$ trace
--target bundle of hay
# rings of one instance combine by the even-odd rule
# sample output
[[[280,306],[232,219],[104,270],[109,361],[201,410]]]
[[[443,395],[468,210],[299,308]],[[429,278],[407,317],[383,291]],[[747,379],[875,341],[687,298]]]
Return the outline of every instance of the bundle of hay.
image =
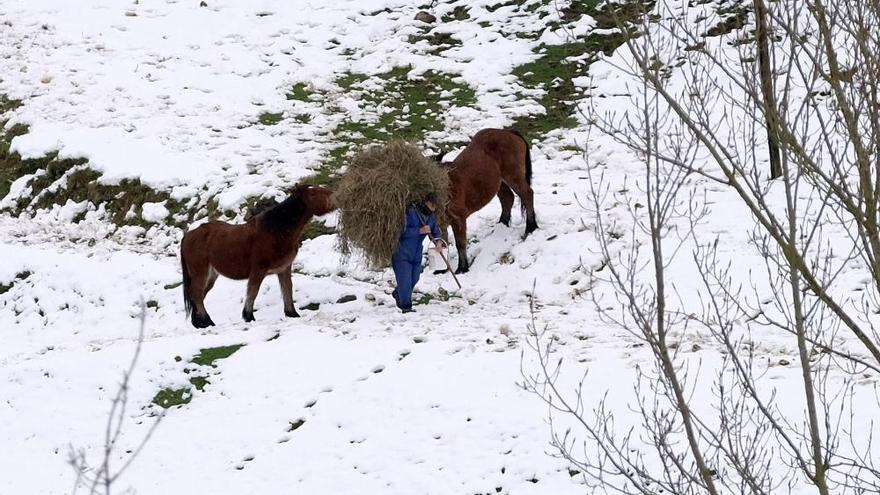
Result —
[[[356,155],[340,179],[333,199],[339,210],[338,230],[339,247],[344,256],[349,257],[355,250],[375,268],[388,267],[404,224],[404,214],[406,206],[422,201],[431,192],[436,193],[438,202],[436,214],[439,226],[445,225],[444,208],[448,197],[449,181],[446,170],[424,156],[419,148],[413,144],[402,140],[395,140],[383,145],[373,145]]]

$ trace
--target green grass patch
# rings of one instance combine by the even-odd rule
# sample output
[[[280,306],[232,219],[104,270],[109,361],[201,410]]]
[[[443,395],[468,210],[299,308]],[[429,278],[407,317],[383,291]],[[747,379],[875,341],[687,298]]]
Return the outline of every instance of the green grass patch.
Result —
[[[441,19],[444,22],[460,21],[464,21],[470,19],[470,7],[461,5],[455,7],[452,11],[442,16]]]
[[[275,125],[279,123],[283,120],[283,112],[264,112],[259,115],[258,119],[259,123],[264,125],[269,126]]]
[[[222,346],[218,347],[201,349],[199,353],[191,359],[191,363],[204,366],[216,367],[217,366],[213,363],[218,360],[227,358],[236,352],[246,344],[234,344],[236,345]]]
[[[336,233],[335,229],[327,226],[321,222],[313,220],[306,225],[302,235],[302,240],[307,240],[316,238],[322,236]]]
[[[427,41],[431,47],[426,52],[433,55],[439,55],[443,52],[455,46],[462,46],[462,42],[455,38],[450,33],[438,32],[434,29],[430,27],[422,27],[420,34],[412,35],[408,38],[408,43],[415,44],[421,41]]]
[[[206,385],[210,384],[207,378],[202,376],[192,376],[189,381],[198,391],[203,391]]]
[[[176,388],[178,389],[167,388],[159,391],[153,399],[152,403],[160,407],[167,409],[176,406],[181,406],[189,403],[192,399],[191,389],[188,387]]]
[[[308,90],[308,85],[304,83],[296,83],[286,95],[287,100],[305,101],[304,102],[310,101],[311,94]]]
[[[488,6],[486,6],[486,10],[490,12],[494,12],[501,8],[511,6],[522,7],[531,0],[509,0],[507,1],[498,3]]]
[[[34,162],[23,163],[19,154],[10,152],[11,141],[18,136],[26,134],[28,130],[27,126],[21,125],[14,125],[9,129],[3,130],[8,121],[7,114],[21,106],[21,101],[9,99],[0,94],[0,198],[5,197],[9,192],[11,184],[17,179],[26,175],[35,173],[39,168],[39,164]]]
[[[159,223],[176,228],[185,228],[204,213],[211,219],[236,217],[236,211],[221,211],[216,200],[207,198],[190,206],[188,200],[174,200],[168,191],[154,189],[135,178],[122,180],[114,184],[100,183],[101,173],[89,167],[88,160],[81,158],[59,158],[56,151],[39,158],[25,159],[9,149],[13,138],[26,134],[29,128],[23,125],[15,125],[10,128],[0,132],[0,198],[7,196],[14,181],[27,177],[22,195],[4,212],[14,214],[31,213],[72,202],[76,203],[89,202],[96,208],[104,205],[107,221],[116,226],[134,225],[149,228],[155,224],[143,220],[143,203],[163,203],[170,213]],[[22,105],[20,101],[7,99],[0,94],[0,129],[7,124],[6,114]],[[261,115],[263,123],[280,119],[282,113]],[[305,86],[294,85],[293,93],[298,97],[304,97]],[[294,117],[298,122],[308,122],[311,118],[307,114]],[[73,222],[78,222],[85,218],[85,211],[73,217]],[[246,207],[257,198],[248,198],[242,206]]]
[[[454,80],[455,76],[443,72],[429,71],[411,79],[407,76],[411,69],[407,65],[370,78],[362,74],[346,74],[337,79],[337,85],[360,101],[364,108],[379,111],[376,120],[346,120],[334,130],[334,138],[341,144],[331,151],[324,170],[317,171],[318,180],[326,181],[341,167],[357,148],[368,144],[386,141],[394,137],[416,141],[423,140],[426,133],[443,130],[443,115],[447,106],[472,106],[477,102],[474,90],[468,86]]]
[[[319,167],[310,175],[303,179],[304,182],[314,185],[320,185],[334,189],[339,179],[338,170],[345,162],[349,155],[351,148],[343,143],[343,145],[333,149],[329,152],[327,161]]]
[[[0,294],[3,294],[11,290],[14,285],[19,281],[24,280],[29,277],[32,273],[29,271],[22,271],[17,273],[13,279],[7,284],[0,283]]]
[[[78,203],[86,201],[91,203],[95,206],[104,205],[109,221],[118,226],[129,225],[138,225],[147,228],[153,224],[142,219],[144,203],[164,203],[169,212],[163,223],[178,227],[184,227],[193,220],[194,212],[185,212],[185,203],[172,198],[168,192],[154,189],[137,179],[124,179],[115,184],[104,184],[99,181],[101,174],[87,166],[87,161],[83,159],[58,159],[56,153],[51,153],[45,157],[34,160],[21,160],[21,167],[33,174],[36,166],[45,173],[35,175],[27,184],[31,189],[31,194],[18,198],[14,213],[44,209],[71,201]],[[180,213],[184,213],[184,219],[179,221],[175,219]]]
[[[6,211],[16,215],[26,211],[33,212],[71,201],[78,203],[87,201],[96,206],[104,205],[111,222],[116,225],[152,225],[141,219],[143,202],[164,202],[170,213],[166,221],[173,224],[173,217],[183,210],[184,203],[171,199],[168,193],[155,190],[136,179],[127,179],[113,185],[99,183],[100,173],[87,167],[87,160],[80,158],[59,158],[56,151],[39,158],[25,159],[19,154],[10,150],[12,139],[28,132],[27,126],[15,125],[0,133],[0,198],[8,196],[12,182],[28,176],[24,195],[16,199],[14,206]],[[1,117],[19,106],[21,102],[0,96],[0,128],[4,127],[8,120]],[[84,216],[80,215],[76,222]]]
[[[537,48],[538,58],[515,68],[512,72],[526,88],[541,90],[542,94],[538,101],[545,109],[545,114],[523,116],[515,120],[512,126],[521,132],[530,140],[540,140],[551,131],[562,128],[570,128],[577,125],[576,110],[578,101],[585,97],[585,89],[574,86],[573,78],[588,74],[589,66],[602,55],[609,56],[630,37],[636,34],[633,28],[626,27],[616,32],[607,34],[592,33],[565,44],[555,45],[542,44]],[[600,28],[634,25],[641,15],[653,8],[654,2],[635,0],[621,4],[609,4],[596,0],[584,0],[567,5],[561,12],[562,24],[578,22],[585,15],[593,17]],[[558,28],[561,24],[551,25],[550,28]]]
[[[201,366],[216,368],[215,361],[229,357],[246,344],[235,344],[233,345],[201,349],[198,354],[192,357],[190,362],[198,367],[186,367],[183,372],[190,375],[189,382],[192,387],[167,388],[160,390],[152,400],[153,404],[166,409],[171,407],[184,405],[189,403],[193,398],[192,386],[198,391],[203,391],[210,382],[208,378],[200,368]],[[175,357],[175,361],[180,361],[180,357]]]
[[[655,0],[628,0],[618,3],[608,3],[603,0],[577,0],[571,2],[560,10],[560,17],[561,25],[579,21],[584,16],[588,16],[594,19],[596,29],[610,29],[629,26],[635,22],[642,14],[650,11],[655,4]],[[557,28],[560,24],[551,24],[550,28]]]
[[[722,17],[721,21],[706,32],[703,37],[715,37],[724,35],[736,30],[742,29],[747,23],[752,10],[750,6],[737,2],[733,2],[719,6],[716,11],[718,15]]]

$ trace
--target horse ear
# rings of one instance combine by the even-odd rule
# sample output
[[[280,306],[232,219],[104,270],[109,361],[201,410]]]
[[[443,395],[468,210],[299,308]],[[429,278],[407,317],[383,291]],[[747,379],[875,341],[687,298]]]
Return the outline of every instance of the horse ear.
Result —
[[[289,194],[293,194],[299,192],[300,192],[311,187],[309,184],[300,182],[298,182],[286,189]]]

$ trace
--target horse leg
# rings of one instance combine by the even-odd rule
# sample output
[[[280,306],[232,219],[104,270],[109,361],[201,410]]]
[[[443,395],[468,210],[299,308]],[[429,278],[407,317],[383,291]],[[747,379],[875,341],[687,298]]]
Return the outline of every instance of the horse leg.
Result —
[[[265,276],[265,271],[252,271],[248,279],[245,303],[242,313],[242,316],[245,322],[250,322],[255,320],[253,313],[254,302],[259,290],[261,284]]]
[[[292,295],[293,290],[292,277],[292,269],[290,265],[277,274],[282,295],[285,316],[290,317],[297,317],[301,316],[296,311]]]
[[[214,282],[210,281],[212,269],[208,266],[200,266],[201,264],[194,266],[190,262],[183,268],[188,271],[190,279],[188,290],[188,296],[192,304],[191,323],[196,328],[204,328],[215,325],[207,312],[204,304],[204,300],[210,284]]]
[[[498,191],[497,196],[500,201],[502,210],[499,222],[506,226],[510,225],[512,207],[514,202],[514,193],[506,184],[502,183]]]
[[[205,290],[204,289],[205,295],[212,289],[219,275],[219,274],[213,267],[209,267],[207,280]]]
[[[456,247],[458,254],[458,265],[455,274],[465,273],[469,271],[469,264],[467,256],[467,235],[466,220],[453,219],[451,223],[455,240]]]
[[[526,226],[523,238],[527,237],[532,232],[538,228],[536,220],[533,202],[534,193],[530,185],[523,179],[509,184],[511,188],[516,194],[520,198],[521,206],[526,218]]]

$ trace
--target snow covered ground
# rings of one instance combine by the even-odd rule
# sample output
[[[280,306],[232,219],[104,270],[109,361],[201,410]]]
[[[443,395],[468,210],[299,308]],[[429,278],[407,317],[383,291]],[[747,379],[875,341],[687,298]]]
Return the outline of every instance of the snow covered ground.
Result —
[[[295,266],[294,295],[303,317],[284,319],[278,286],[268,278],[256,302],[256,323],[240,322],[244,284],[221,279],[205,302],[217,326],[199,333],[184,319],[176,245],[181,233],[167,229],[110,228],[97,216],[72,225],[64,208],[33,218],[0,218],[0,282],[12,286],[0,295],[0,493],[69,493],[75,474],[67,464],[70,448],[82,449],[91,461],[100,458],[106,417],[119,380],[136,346],[141,301],[148,304],[144,346],[132,380],[127,423],[113,464],[123,465],[160,410],[150,402],[161,389],[189,387],[191,358],[207,347],[247,344],[232,355],[200,370],[211,382],[186,405],[169,409],[147,446],[118,483],[142,494],[185,493],[587,493],[568,463],[548,455],[547,406],[517,385],[535,358],[525,344],[534,294],[539,325],[548,324],[574,379],[589,368],[589,397],[613,391],[610,402],[625,418],[637,364],[649,362],[649,354],[629,333],[599,320],[589,293],[606,289],[590,272],[601,267],[590,211],[578,204],[587,187],[584,159],[572,145],[584,145],[589,132],[583,127],[554,133],[532,147],[539,231],[522,241],[523,220],[515,214],[512,228],[496,224],[500,209],[495,202],[469,219],[473,265],[459,292],[449,277],[425,274],[417,290],[429,300],[405,316],[392,306],[392,272],[376,272],[338,258],[331,235],[304,242]],[[476,92],[476,106],[451,108],[443,118],[447,136],[430,135],[427,140],[459,139],[536,109],[534,101],[516,96],[511,68],[530,60],[537,41],[508,34],[529,29],[537,14],[512,14],[514,8],[485,9],[496,2],[467,2],[479,20],[502,24],[508,37],[470,22],[448,21],[443,28],[463,43],[440,56],[406,40],[418,31],[417,3],[398,1],[207,1],[114,1],[0,0],[0,93],[24,100],[8,125],[26,123],[31,131],[12,143],[26,157],[58,150],[63,156],[86,157],[108,183],[135,176],[178,197],[221,193],[221,206],[232,208],[252,194],[272,195],[315,170],[334,146],[330,130],[363,110],[333,82],[344,72],[377,74],[401,65],[456,74]],[[760,266],[760,257],[746,248],[752,221],[729,191],[697,181],[692,188],[708,193],[714,215],[699,231],[707,239],[722,236],[721,254],[748,266]],[[793,341],[768,331],[755,344],[792,411],[800,411],[796,368],[777,364],[795,353]],[[616,192],[639,170],[638,159],[591,132],[591,157]],[[711,371],[722,355],[697,330],[676,335],[680,347]],[[330,96],[343,114],[328,113],[326,104],[287,100],[285,93],[297,82]],[[596,93],[617,94],[622,86],[611,63],[592,66]],[[308,123],[286,118],[274,127],[258,124],[265,111],[309,114]],[[696,289],[693,267],[682,262],[675,281],[682,295]],[[625,220],[625,205],[610,203],[605,214]]]

